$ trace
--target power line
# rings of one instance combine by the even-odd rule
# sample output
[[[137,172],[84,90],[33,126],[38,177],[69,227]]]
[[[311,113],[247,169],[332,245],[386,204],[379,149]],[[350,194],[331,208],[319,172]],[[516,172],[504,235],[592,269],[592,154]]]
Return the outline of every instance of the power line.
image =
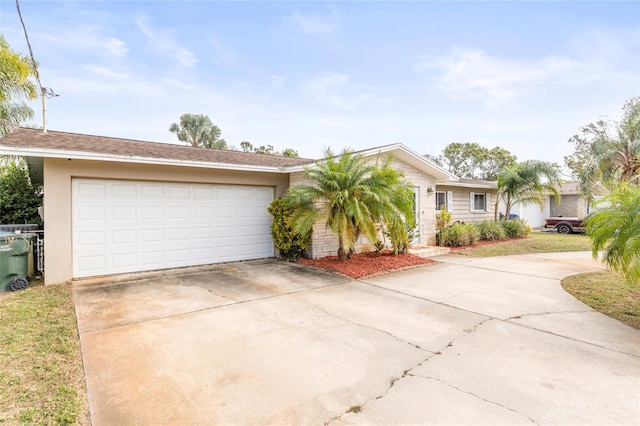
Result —
[[[47,133],[46,110],[46,99],[51,97],[58,96],[52,89],[47,87],[43,87],[41,83],[37,65],[29,39],[27,30],[21,12],[19,2],[20,1],[16,0],[16,6],[19,17],[24,31],[25,37],[28,47],[31,60],[32,60],[34,73],[42,99],[43,130],[44,133]]]
[[[24,32],[30,55],[32,61],[36,79],[38,84],[38,88],[42,94],[42,86],[40,81],[39,74],[31,45],[29,39],[27,31],[21,12],[19,2],[20,1],[16,0],[16,6],[17,10]]]

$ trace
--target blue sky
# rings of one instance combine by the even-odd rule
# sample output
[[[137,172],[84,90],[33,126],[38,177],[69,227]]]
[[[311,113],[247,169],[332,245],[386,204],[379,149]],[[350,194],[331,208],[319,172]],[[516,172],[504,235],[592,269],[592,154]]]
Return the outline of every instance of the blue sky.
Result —
[[[420,153],[438,154],[450,142],[477,142],[487,147],[502,146],[523,160],[535,158],[562,163],[562,157],[573,150],[567,141],[582,126],[604,117],[618,119],[624,101],[640,94],[640,2],[350,2],[88,1],[21,1],[21,8],[44,85],[61,95],[48,101],[48,128],[56,130],[178,143],[167,128],[184,113],[206,114],[220,127],[227,142],[238,147],[241,141],[296,149],[303,157],[318,158],[325,147],[361,149],[399,142]],[[28,52],[13,0],[0,2],[0,27],[13,50]],[[40,103],[35,101],[36,124],[41,124]]]

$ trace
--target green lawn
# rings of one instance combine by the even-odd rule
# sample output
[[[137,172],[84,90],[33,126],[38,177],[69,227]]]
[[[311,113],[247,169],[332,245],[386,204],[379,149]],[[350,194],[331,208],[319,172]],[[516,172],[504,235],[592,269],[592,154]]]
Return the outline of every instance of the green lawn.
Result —
[[[579,274],[562,279],[562,286],[569,293],[591,307],[607,315],[635,328],[640,329],[640,285],[630,285],[620,276],[610,271],[603,271],[599,272]]]
[[[533,232],[527,238],[516,239],[485,245],[481,244],[453,252],[459,255],[479,257],[487,257],[519,254],[540,253],[556,252],[577,251],[591,251],[590,239],[586,236],[581,234],[572,234],[566,235],[553,232]]]
[[[34,288],[14,293],[0,293],[0,424],[53,424],[60,425],[89,424],[84,376],[70,284]]]

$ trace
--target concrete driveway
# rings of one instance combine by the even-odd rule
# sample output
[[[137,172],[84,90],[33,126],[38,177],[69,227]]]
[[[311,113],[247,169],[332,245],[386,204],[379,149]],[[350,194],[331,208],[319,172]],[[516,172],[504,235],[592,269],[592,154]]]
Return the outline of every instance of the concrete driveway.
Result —
[[[564,292],[559,283],[560,277],[601,268],[586,252],[477,259],[454,256],[440,257],[442,263],[357,281],[293,264],[270,260],[237,263],[104,280],[80,281],[73,285],[93,425],[132,424],[534,424],[638,424],[640,420],[640,332],[590,309]]]

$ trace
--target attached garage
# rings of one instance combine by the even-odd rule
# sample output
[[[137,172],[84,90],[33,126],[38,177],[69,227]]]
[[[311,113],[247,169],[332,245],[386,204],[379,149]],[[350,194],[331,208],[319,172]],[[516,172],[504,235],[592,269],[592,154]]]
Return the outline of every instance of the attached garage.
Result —
[[[17,128],[0,140],[0,154],[25,156],[32,181],[44,185],[44,284],[62,283],[78,278],[156,270],[271,257],[276,254],[270,232],[271,217],[266,209],[274,198],[284,195],[289,185],[289,169],[313,163],[314,160],[225,150],[219,150],[54,131],[43,132],[37,129]]]
[[[151,270],[272,257],[274,252],[270,231],[271,217],[266,210],[273,199],[273,187],[176,183],[73,178],[72,182],[73,278]]]

